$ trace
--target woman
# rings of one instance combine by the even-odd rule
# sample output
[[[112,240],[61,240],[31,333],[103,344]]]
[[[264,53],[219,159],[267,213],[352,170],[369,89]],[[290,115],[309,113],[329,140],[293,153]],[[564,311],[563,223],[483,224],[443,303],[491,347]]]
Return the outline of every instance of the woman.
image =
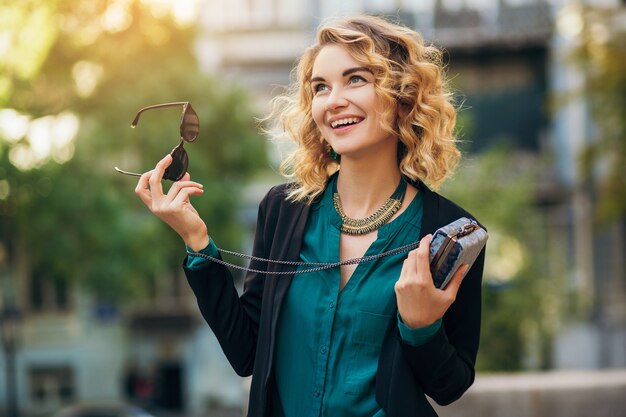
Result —
[[[356,17],[321,27],[315,44],[305,51],[298,64],[297,79],[288,94],[277,99],[274,114],[288,136],[299,145],[283,166],[294,182],[272,188],[260,204],[253,254],[261,258],[308,262],[331,262],[380,253],[420,240],[420,248],[357,265],[284,276],[249,271],[240,297],[226,267],[198,256],[189,256],[183,266],[202,313],[216,335],[233,368],[240,376],[252,375],[249,416],[436,416],[425,395],[444,405],[458,399],[473,382],[480,327],[480,294],[484,250],[470,270],[464,264],[443,291],[434,287],[429,269],[429,247],[432,231],[469,213],[430,190],[450,175],[460,156],[452,133],[456,113],[444,88],[440,51],[425,44],[416,32],[375,17]],[[188,174],[164,195],[160,180],[172,157],[167,156],[139,180],[136,191],[148,208],[180,234],[189,249],[220,257],[206,226],[188,200],[191,195],[202,195],[202,185],[191,181]],[[271,272],[285,270],[285,266],[253,260],[249,268]]]

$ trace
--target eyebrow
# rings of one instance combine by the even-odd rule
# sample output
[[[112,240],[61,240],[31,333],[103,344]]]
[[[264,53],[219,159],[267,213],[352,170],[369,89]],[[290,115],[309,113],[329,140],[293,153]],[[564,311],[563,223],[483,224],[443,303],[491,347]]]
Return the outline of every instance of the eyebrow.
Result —
[[[357,72],[367,72],[372,73],[372,72],[369,68],[365,67],[353,67],[355,68],[350,68],[346,70],[342,73],[342,77],[344,77]],[[314,77],[310,80],[311,84],[313,82],[317,82],[324,81],[326,80],[322,77],[316,76],[318,77]]]

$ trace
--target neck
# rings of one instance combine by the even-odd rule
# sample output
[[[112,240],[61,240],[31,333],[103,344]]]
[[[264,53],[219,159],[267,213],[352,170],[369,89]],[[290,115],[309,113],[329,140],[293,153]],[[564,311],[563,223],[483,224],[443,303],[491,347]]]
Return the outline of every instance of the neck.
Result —
[[[347,159],[342,158],[340,171],[337,180],[337,190],[340,196],[343,209],[346,215],[352,218],[365,218],[380,208],[396,189],[401,179],[401,174],[394,155],[390,162],[384,163],[380,158],[374,163],[370,161]]]

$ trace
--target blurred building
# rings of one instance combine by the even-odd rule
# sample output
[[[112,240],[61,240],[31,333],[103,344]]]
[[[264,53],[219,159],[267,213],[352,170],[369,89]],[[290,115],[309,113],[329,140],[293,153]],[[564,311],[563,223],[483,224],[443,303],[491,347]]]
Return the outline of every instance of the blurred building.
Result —
[[[555,161],[537,190],[537,204],[543,208],[552,277],[563,277],[565,285],[577,294],[585,314],[567,321],[554,346],[554,368],[598,368],[626,366],[626,325],[625,218],[600,230],[593,222],[594,202],[588,189],[581,186],[577,171],[576,156],[589,139],[587,134],[593,125],[583,100],[571,103],[552,115],[546,109],[547,98],[552,92],[567,91],[580,85],[581,77],[564,57],[577,42],[563,15],[570,1],[564,0],[302,0],[202,0],[200,10],[201,31],[196,49],[202,66],[248,88],[261,111],[266,111],[269,99],[289,82],[290,71],[302,50],[312,42],[315,28],[325,17],[363,13],[391,15],[421,32],[425,37],[447,50],[453,75],[458,73],[473,124],[465,133],[473,153],[504,142],[519,151],[538,157],[549,152]],[[25,258],[20,269],[19,303],[23,313],[19,349],[16,359],[17,402],[24,415],[41,416],[65,403],[129,398],[143,405],[192,416],[201,415],[209,408],[239,406],[246,402],[241,380],[233,373],[208,327],[200,318],[182,274],[164,277],[151,302],[125,309],[95,300],[71,287],[50,280],[29,268]],[[9,403],[7,381],[0,377],[0,408]],[[242,218],[253,226],[256,209],[243,211]],[[264,191],[259,188],[250,199],[249,207],[255,207]],[[8,364],[2,356],[0,375],[4,375]],[[607,5],[618,0],[597,0]]]
[[[5,406],[13,400],[23,416],[49,416],[64,405],[81,403],[118,402],[134,403],[157,414],[196,416],[206,409],[239,408],[244,399],[239,378],[233,374],[215,338],[206,325],[198,326],[202,320],[182,272],[161,278],[151,301],[122,308],[114,304],[103,302],[31,269],[25,256],[19,270],[20,284],[17,292],[21,314],[15,359],[15,380],[4,377],[8,365],[4,355],[0,367],[0,415],[5,415]]]
[[[596,181],[584,178],[581,172],[581,153],[596,141],[597,131],[588,102],[580,95],[569,100],[554,113],[550,120],[549,144],[554,161],[554,177],[551,190],[543,194],[551,241],[552,272],[557,276],[565,274],[564,284],[575,295],[578,317],[568,320],[555,342],[554,366],[558,368],[605,368],[626,366],[626,218],[618,218],[602,223],[596,221],[599,203],[595,198],[599,185]],[[556,32],[550,42],[549,85],[555,95],[581,90],[586,76],[571,62],[570,53],[580,44],[584,22],[583,5],[610,6],[616,22],[621,22],[621,27],[615,29],[623,31],[626,27],[626,7],[623,1],[592,1],[588,2],[567,2],[555,11]],[[604,161],[597,161],[593,171],[600,173],[605,170]],[[598,30],[613,30],[606,27]],[[595,178],[603,178],[601,173]]]

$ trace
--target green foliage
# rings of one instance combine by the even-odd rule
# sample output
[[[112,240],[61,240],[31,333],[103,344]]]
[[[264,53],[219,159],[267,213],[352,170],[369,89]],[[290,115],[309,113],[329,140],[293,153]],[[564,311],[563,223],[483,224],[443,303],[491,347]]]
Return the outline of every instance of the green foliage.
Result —
[[[57,0],[49,17],[59,32],[45,34],[51,38],[48,54],[44,56],[35,74],[19,79],[13,76],[13,88],[5,97],[5,106],[34,118],[68,111],[79,116],[80,128],[74,142],[74,156],[69,162],[60,165],[51,158],[32,169],[17,169],[9,160],[10,149],[27,143],[26,137],[14,143],[0,139],[0,180],[7,181],[10,192],[0,204],[1,241],[14,255],[18,251],[26,251],[34,269],[49,271],[49,275],[80,282],[101,298],[119,300],[147,295],[156,277],[179,272],[184,252],[183,241],[149,212],[134,193],[136,179],[115,173],[114,166],[137,172],[147,171],[178,143],[181,108],[159,109],[144,113],[137,128],[131,130],[130,123],[140,107],[166,102],[190,101],[200,117],[201,131],[197,141],[186,145],[193,179],[204,184],[205,195],[193,198],[194,205],[206,221],[210,231],[224,246],[237,247],[242,230],[237,221],[238,191],[253,172],[266,165],[265,145],[255,128],[253,115],[243,91],[221,85],[219,81],[200,73],[193,49],[196,36],[194,27],[181,28],[168,16],[157,17],[138,1],[131,2],[127,12],[130,23],[123,29],[107,30],[102,27],[102,15],[118,2],[97,1]],[[35,6],[25,3],[12,8],[29,10]]]
[[[510,149],[495,148],[479,155],[466,156],[465,161],[453,179],[447,184],[442,193],[470,211],[488,230],[490,237],[488,241],[483,286],[483,304],[481,342],[477,366],[480,371],[510,371],[524,369],[529,350],[539,350],[536,367],[545,367],[549,366],[549,352],[545,352],[553,330],[552,310],[556,281],[545,276],[545,257],[545,245],[542,241],[541,219],[534,203],[535,165],[539,163],[536,158]]]
[[[623,218],[626,214],[626,147],[626,27],[623,22],[626,15],[626,9],[588,7],[581,10],[584,23],[579,45],[574,54],[574,62],[585,76],[585,84],[582,93],[590,107],[591,115],[596,127],[589,145],[581,156],[582,171],[585,178],[595,189],[598,206],[599,222],[608,222]]]
[[[55,38],[57,30],[52,17],[54,6],[49,1],[47,5],[40,2],[25,0],[18,5],[5,3],[0,4],[0,26],[3,30],[3,36],[6,42],[0,55],[0,106],[6,105],[15,84],[27,82],[36,76],[49,53],[51,45]]]

